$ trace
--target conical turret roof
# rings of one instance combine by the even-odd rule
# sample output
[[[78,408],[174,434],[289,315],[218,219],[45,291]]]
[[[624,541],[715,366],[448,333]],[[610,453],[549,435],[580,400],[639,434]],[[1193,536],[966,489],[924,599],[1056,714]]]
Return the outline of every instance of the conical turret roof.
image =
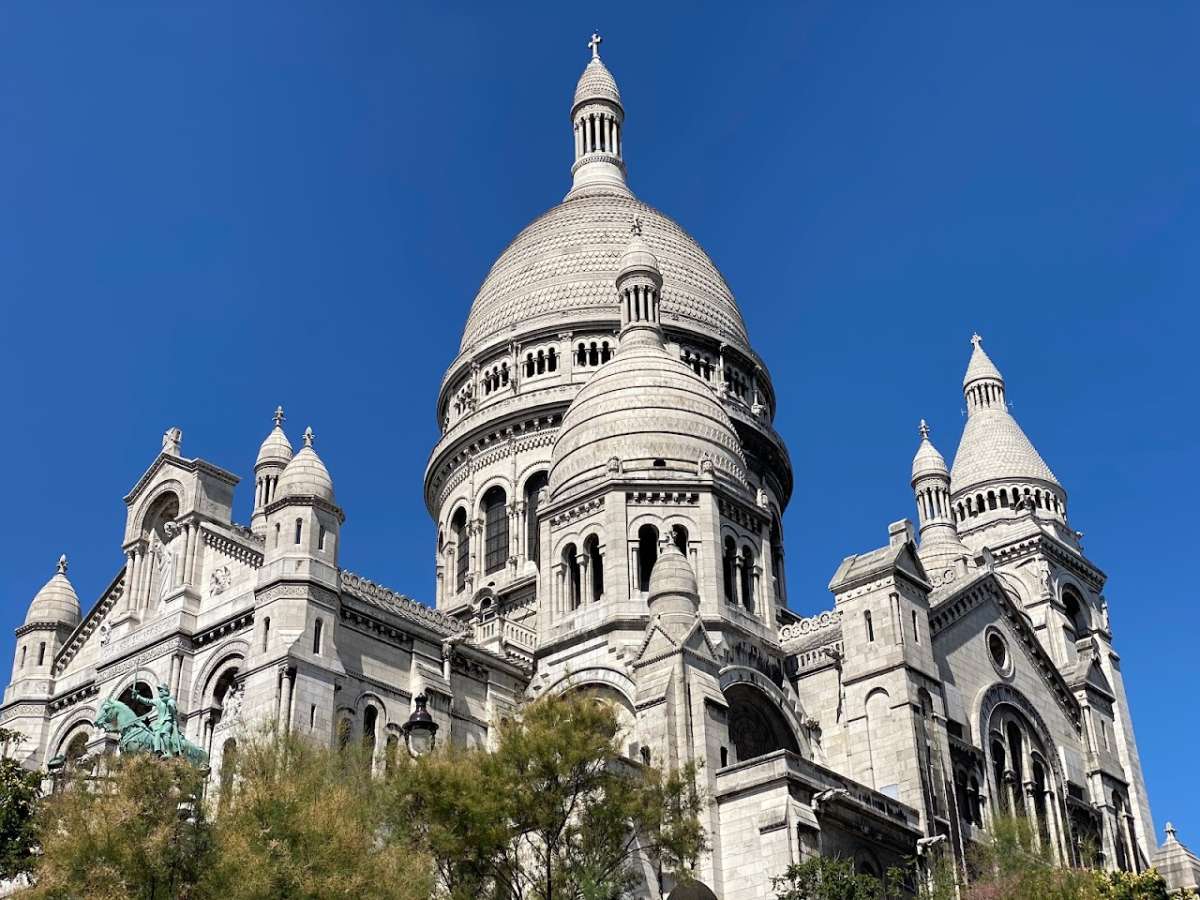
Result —
[[[949,479],[949,470],[944,458],[931,441],[929,437],[930,431],[924,419],[920,423],[920,429],[921,441],[913,460],[912,469],[912,479],[914,483],[918,478],[929,475],[943,475]]]
[[[284,419],[282,407],[278,407],[275,414],[275,426],[261,444],[255,464],[256,468],[264,464],[277,464],[286,465],[293,457],[294,453],[293,448],[281,426]]]
[[[334,493],[332,479],[327,469],[313,447],[313,433],[311,428],[306,428],[304,438],[305,444],[289,463],[279,477],[277,488],[277,497],[315,497],[334,503]]]

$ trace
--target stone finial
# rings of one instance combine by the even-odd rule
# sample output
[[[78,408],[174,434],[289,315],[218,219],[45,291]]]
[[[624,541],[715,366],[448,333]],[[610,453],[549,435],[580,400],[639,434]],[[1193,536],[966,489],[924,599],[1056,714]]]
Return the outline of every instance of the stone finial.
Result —
[[[980,349],[982,342],[982,337],[977,332],[972,334],[970,341],[976,349]]]
[[[67,556],[63,553],[59,559],[57,565],[57,573],[66,576],[68,565]]]
[[[1175,828],[1172,823],[1168,821],[1165,827],[1165,833],[1168,841],[1177,841],[1177,833]]]
[[[162,441],[162,452],[177,456],[181,454],[182,430],[177,427],[171,427],[164,433]]]
[[[919,424],[919,434],[922,439],[928,439],[931,431],[925,420],[922,418]]]
[[[592,59],[599,59],[599,47],[603,39],[598,33],[594,31],[588,44],[588,45],[592,52]]]
[[[311,426],[307,426],[304,432],[303,437],[305,447],[311,448],[313,446],[314,434]]]
[[[274,412],[274,423],[276,427],[281,427],[283,422],[285,421],[285,417],[283,408],[280,404]]]

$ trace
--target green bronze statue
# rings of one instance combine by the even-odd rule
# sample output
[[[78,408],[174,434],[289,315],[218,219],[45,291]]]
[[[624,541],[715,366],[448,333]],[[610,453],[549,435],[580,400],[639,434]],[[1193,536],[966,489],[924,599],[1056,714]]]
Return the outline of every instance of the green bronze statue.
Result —
[[[181,757],[198,766],[207,765],[208,755],[199,747],[186,740],[179,730],[177,705],[166,684],[159,684],[156,696],[140,694],[135,685],[134,696],[150,705],[151,711],[141,716],[120,700],[109,698],[102,703],[94,723],[101,730],[118,732],[120,752],[148,752],[164,757]]]

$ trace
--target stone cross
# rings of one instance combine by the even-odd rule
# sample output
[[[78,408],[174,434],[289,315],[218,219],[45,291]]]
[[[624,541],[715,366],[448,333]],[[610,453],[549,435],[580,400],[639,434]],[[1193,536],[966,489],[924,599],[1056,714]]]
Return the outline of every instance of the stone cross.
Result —
[[[305,430],[303,437],[305,446],[311,448],[313,445],[314,435],[310,425]]]
[[[976,349],[981,349],[982,337],[978,333],[974,333],[970,340]]]
[[[594,32],[591,37],[591,39],[588,43],[589,48],[592,50],[593,59],[599,59],[599,46],[603,39],[599,34]]]
[[[920,419],[919,430],[921,438],[928,439],[930,433],[930,429],[924,419]]]
[[[58,562],[57,570],[58,574],[66,575],[67,570],[67,558],[65,554],[62,554]]]
[[[274,422],[276,427],[280,427],[285,419],[283,407],[280,404],[277,408],[274,414]]]

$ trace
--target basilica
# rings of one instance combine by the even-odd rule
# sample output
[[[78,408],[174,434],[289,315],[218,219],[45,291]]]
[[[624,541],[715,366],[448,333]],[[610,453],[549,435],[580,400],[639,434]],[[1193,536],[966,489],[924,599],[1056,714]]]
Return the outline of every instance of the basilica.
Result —
[[[436,741],[489,747],[496,723],[532,697],[590,691],[616,709],[630,763],[666,767],[700,761],[710,846],[695,874],[712,896],[736,900],[771,897],[770,878],[813,853],[845,855],[870,874],[936,852],[961,860],[997,815],[1019,811],[1033,820],[1035,840],[1068,864],[1093,847],[1106,867],[1141,871],[1167,851],[1184,886],[1200,866],[1173,836],[1159,851],[1100,570],[1069,519],[1069,494],[1009,411],[1004,377],[977,335],[964,342],[966,424],[950,466],[921,421],[910,471],[916,517],[879,525],[879,547],[855,548],[831,567],[830,594],[811,618],[793,613],[785,573],[782,516],[794,487],[787,445],[772,424],[780,397],[753,346],[732,291],[704,249],[674,220],[638,199],[628,183],[624,103],[595,38],[569,108],[575,148],[566,197],[528,225],[504,248],[479,289],[435,402],[440,434],[423,476],[435,572],[435,596],[417,599],[339,567],[344,512],[311,428],[294,444],[280,409],[252,464],[253,514],[246,525],[231,518],[238,473],[186,454],[179,429],[168,429],[159,452],[125,496],[124,563],[84,610],[63,560],[27,609],[0,720],[27,737],[13,752],[32,768],[115,750],[117,737],[94,725],[102,702],[118,698],[137,710],[161,683],[176,697],[182,735],[209,753],[214,781],[255,725],[267,723],[325,741],[362,741],[380,766],[408,746],[414,708],[437,728]],[[655,883],[638,896],[662,896]]]

